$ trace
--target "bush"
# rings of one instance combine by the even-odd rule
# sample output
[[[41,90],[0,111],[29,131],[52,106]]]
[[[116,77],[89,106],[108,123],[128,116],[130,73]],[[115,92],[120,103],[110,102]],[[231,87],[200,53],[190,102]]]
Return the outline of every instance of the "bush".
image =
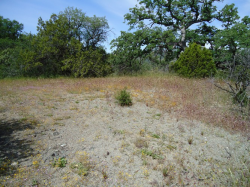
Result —
[[[22,68],[22,64],[20,62],[19,56],[20,48],[18,47],[14,47],[16,48],[8,48],[1,51],[0,52],[0,78],[11,77],[16,77],[21,76],[23,72]]]
[[[173,64],[171,65],[170,69],[175,71],[177,73],[184,76],[189,78],[194,77],[202,78],[210,76],[215,74],[216,72],[216,67],[212,57],[212,53],[207,49],[203,48],[199,45],[195,43],[194,43],[185,49],[185,50],[180,56],[178,60]]]
[[[95,49],[88,49],[90,50],[82,51],[80,47],[79,50],[76,55],[72,55],[69,59],[63,60],[64,66],[61,68],[66,71],[70,71],[73,76],[76,77],[100,77],[105,76],[111,73],[112,71],[111,65],[109,63],[107,59],[108,59],[108,55],[106,54],[105,50],[101,48]]]
[[[58,166],[56,167],[66,167],[67,162],[66,158],[62,157],[63,158],[54,159],[52,163],[52,166],[54,167]]]
[[[124,89],[117,93],[116,98],[118,102],[121,106],[131,106],[132,104],[132,100],[129,92],[126,91],[126,88],[124,88]]]
[[[215,84],[215,86],[229,93],[233,97],[233,101],[239,104],[241,108],[242,107],[248,107],[248,111],[249,110],[250,104],[250,95],[248,89],[250,85],[250,49],[245,49],[238,51],[232,59],[227,61],[226,71],[225,69],[224,74],[228,76],[226,78],[222,77],[224,81],[228,87],[227,88],[217,84]]]

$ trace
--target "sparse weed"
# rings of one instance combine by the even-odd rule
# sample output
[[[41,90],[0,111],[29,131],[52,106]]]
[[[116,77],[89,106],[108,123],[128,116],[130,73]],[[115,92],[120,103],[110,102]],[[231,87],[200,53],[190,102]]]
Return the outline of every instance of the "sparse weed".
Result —
[[[160,137],[160,135],[156,134],[152,134],[152,137],[155,138],[159,139]]]
[[[106,171],[104,170],[102,170],[102,175],[103,179],[106,179],[104,180],[108,179],[108,175]]]
[[[142,155],[145,155],[150,156],[154,159],[163,159],[163,157],[162,156],[155,153],[146,149],[142,149],[141,153],[142,151]]]
[[[33,179],[32,182],[31,186],[38,186],[39,184],[37,180],[35,179]]]
[[[62,157],[63,158],[59,157],[61,158],[55,159],[52,161],[52,166],[55,167],[66,167],[67,162],[66,158]]]
[[[164,177],[167,177],[169,173],[169,169],[166,167],[164,167],[162,171]]]
[[[114,135],[118,134],[122,135],[120,134],[125,134],[125,130],[114,130],[113,133]]]
[[[128,179],[132,176],[127,173],[123,173],[122,171],[119,171],[118,174],[118,179],[122,181],[123,182],[127,182],[128,180]]]
[[[86,166],[83,164],[79,162],[77,163],[72,163],[70,166],[70,168],[76,171],[76,173],[80,176],[87,176],[89,172],[90,167]]]
[[[143,173],[147,178],[150,174],[149,172],[148,169],[144,169],[143,172]]]
[[[169,145],[165,146],[170,150],[173,151],[171,150],[176,150],[176,146]]]
[[[171,181],[173,178],[173,176],[172,176],[174,172],[174,166],[172,165],[167,165],[169,166],[165,166],[162,170],[162,173],[164,177],[170,177]]]
[[[250,171],[249,166],[248,166],[243,163],[243,167],[239,169],[228,168],[228,172],[227,173],[230,177],[232,180],[231,185],[234,186],[238,187],[245,186],[250,186]]]
[[[161,116],[161,114],[156,114],[152,117],[155,117],[153,118],[159,120]]]
[[[148,165],[148,162],[144,159],[143,158],[143,163],[141,164],[145,165],[143,166]]]
[[[140,135],[140,136],[144,137],[145,135],[146,134],[144,129],[141,129],[139,133]]]
[[[188,143],[191,145],[193,142],[193,136],[192,136],[188,138]]]

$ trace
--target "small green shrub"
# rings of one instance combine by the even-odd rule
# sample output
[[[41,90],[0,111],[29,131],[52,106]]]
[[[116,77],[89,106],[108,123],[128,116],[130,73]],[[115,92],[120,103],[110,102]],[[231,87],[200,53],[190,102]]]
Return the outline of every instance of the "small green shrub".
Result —
[[[116,99],[121,106],[131,106],[132,104],[132,100],[129,92],[126,91],[126,88],[124,88],[124,89],[117,93],[116,98]]]
[[[66,167],[67,162],[66,158],[62,157],[63,158],[54,159],[53,163],[52,161],[52,166],[54,167],[58,166],[56,167]]]
[[[35,179],[33,179],[32,182],[32,186],[38,186],[39,184],[37,180]]]
[[[163,159],[163,157],[162,156],[155,153],[151,151],[146,149],[142,149],[141,151],[143,156],[144,155],[150,156],[154,159]]]
[[[180,75],[191,78],[192,77],[202,78],[214,75],[216,72],[216,68],[215,64],[213,60],[212,54],[209,49],[203,48],[199,45],[195,43],[194,43],[185,49],[185,50],[180,56],[178,60],[173,64],[169,68],[174,71]]]
[[[160,135],[156,134],[155,134],[150,135],[154,138],[155,138],[159,139],[160,137]]]
[[[71,169],[76,170],[79,176],[84,176],[88,175],[90,168],[89,166],[86,166],[79,162],[80,163],[73,163],[70,165]]]
[[[164,177],[167,177],[169,173],[169,171],[167,167],[163,168],[163,171],[162,172]]]
[[[174,166],[172,165],[167,165],[169,166],[165,166],[162,171],[163,176],[166,177],[170,177],[173,178],[171,176],[174,172]]]
[[[242,105],[240,106],[247,107],[249,105],[250,99],[248,97],[248,93],[247,95],[246,91],[242,90],[243,91],[240,91],[236,94],[235,95],[233,98],[233,101],[236,105],[236,103],[240,103]]]

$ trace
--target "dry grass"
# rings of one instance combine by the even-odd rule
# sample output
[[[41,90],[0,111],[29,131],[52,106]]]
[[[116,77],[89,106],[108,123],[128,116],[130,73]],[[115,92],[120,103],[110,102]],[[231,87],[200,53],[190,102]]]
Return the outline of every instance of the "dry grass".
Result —
[[[161,113],[152,114],[152,119],[161,121],[163,115],[167,113],[178,120],[187,119],[190,121],[198,121],[218,127],[222,127],[231,132],[238,132],[245,136],[250,134],[249,130],[250,122],[249,118],[243,118],[232,103],[229,95],[218,89],[213,85],[213,81],[209,79],[186,79],[172,75],[158,76],[152,76],[130,77],[118,77],[100,78],[78,79],[63,78],[53,79],[36,79],[0,80],[0,114],[8,112],[8,116],[1,116],[3,120],[11,118],[17,118],[21,116],[20,122],[25,121],[44,129],[42,133],[46,133],[46,129],[59,125],[64,126],[63,121],[68,119],[72,120],[70,114],[58,116],[52,112],[61,107],[66,107],[73,113],[78,113],[81,109],[80,102],[73,97],[69,98],[75,102],[70,102],[70,106],[63,106],[67,94],[75,94],[79,95],[84,94],[85,100],[90,102],[98,98],[100,98],[107,101],[107,107],[102,110],[107,110],[116,92],[126,87],[130,92],[134,103],[137,102],[145,103],[147,107],[157,108]],[[137,132],[137,137],[133,143],[136,147],[135,154],[142,154],[144,165],[148,165],[152,168],[161,170],[167,182],[165,183],[170,185],[174,175],[174,166],[168,165],[161,168],[161,152],[155,152],[155,150],[148,150],[149,144],[149,138],[160,143],[166,140],[170,141],[166,147],[166,151],[172,151],[176,149],[174,137],[170,135],[166,136],[163,134],[156,132],[149,134],[146,127]],[[16,185],[32,184],[36,185],[37,175],[45,179],[41,185],[50,185],[50,178],[58,168],[51,168],[43,163],[41,159],[37,153],[33,158],[33,165],[20,168],[15,168],[7,161],[3,163],[4,170],[12,170],[13,174],[5,174],[0,177],[3,184],[12,185],[5,181],[13,178],[12,182]],[[67,172],[72,172],[76,174],[77,182],[71,182],[73,186],[79,184],[89,184],[85,176],[89,175],[93,177],[95,173],[92,173],[98,163],[93,162],[85,152],[75,162],[71,161],[71,170],[62,172],[62,177],[65,181],[65,185],[69,184]],[[39,140],[34,136],[35,130],[31,129],[25,129],[26,136],[32,137],[32,140],[39,153],[45,149]],[[99,167],[104,183],[108,181],[110,177],[105,165]],[[121,129],[112,131],[115,137],[126,138],[130,134]],[[133,178],[128,174],[120,171],[116,174],[120,180],[124,182]],[[97,113],[94,107],[90,109],[87,103],[84,109],[89,109],[86,113],[86,115],[93,115]],[[119,165],[121,159],[115,156],[113,159],[114,165]],[[96,142],[101,138],[105,139],[100,132],[95,135]],[[142,174],[147,177],[151,174],[146,167]],[[179,125],[180,134],[185,132],[184,126]],[[183,167],[182,159],[178,157],[179,162],[178,167]],[[187,140],[190,145],[194,143],[193,137]],[[124,143],[121,147],[125,149],[128,145]],[[178,184],[183,185],[181,176]],[[201,131],[201,136],[205,136],[206,132]],[[192,123],[186,125],[192,128]],[[159,159],[156,165],[154,159]],[[236,187],[238,181],[234,181]],[[249,172],[246,170],[247,174],[249,178]],[[178,173],[179,177],[183,173]],[[27,184],[26,180],[31,180]]]
[[[158,108],[164,112],[169,112],[177,118],[186,118],[192,120],[199,120],[206,123],[212,124],[236,131],[245,132],[249,133],[249,121],[242,118],[233,108],[235,108],[231,102],[230,96],[215,87],[210,79],[187,79],[170,75],[166,76],[127,77],[101,78],[87,79],[71,79],[67,78],[57,79],[42,79],[38,80],[34,79],[12,80],[1,80],[1,85],[0,93],[3,100],[8,100],[9,106],[1,106],[1,110],[11,107],[20,110],[20,104],[25,102],[22,111],[24,112],[38,104],[42,106],[46,104],[48,108],[52,108],[56,106],[50,106],[49,101],[52,100],[63,101],[64,98],[60,97],[64,93],[78,94],[89,93],[89,94],[99,92],[99,95],[92,96],[90,95],[89,99],[92,100],[99,97],[106,97],[108,99],[117,91],[127,87],[131,92],[134,100],[145,103],[149,106]],[[33,99],[39,99],[39,103],[32,103]],[[71,110],[77,110],[77,107],[72,107]]]

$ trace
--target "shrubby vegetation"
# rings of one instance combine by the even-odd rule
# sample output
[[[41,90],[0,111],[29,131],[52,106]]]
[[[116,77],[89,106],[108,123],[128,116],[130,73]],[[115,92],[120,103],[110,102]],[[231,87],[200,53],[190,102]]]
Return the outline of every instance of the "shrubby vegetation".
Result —
[[[118,92],[117,91],[116,98],[116,99],[121,106],[131,106],[132,104],[132,100],[130,94],[126,89],[125,87],[124,89]]]
[[[202,78],[212,76],[215,74],[216,70],[215,64],[212,57],[212,53],[207,49],[203,48],[199,45],[195,43],[193,43],[187,48],[186,48],[184,52],[180,54],[180,56],[176,62],[171,66],[171,70],[172,69],[179,74],[188,77],[195,77]]]
[[[68,7],[68,8],[58,14],[52,14],[49,20],[45,21],[41,18],[38,19],[37,35],[25,34],[21,34],[23,27],[21,23],[17,28],[18,22],[8,20],[7,24],[15,25],[17,29],[8,30],[9,27],[1,27],[1,31],[5,29],[7,33],[11,33],[9,36],[5,34],[1,34],[0,47],[1,77],[24,76],[43,76],[48,77],[62,75],[79,77],[94,76],[104,76],[111,72],[111,68],[108,62],[108,56],[101,45],[107,38],[109,31],[109,26],[105,17],[89,17],[84,13],[81,10]],[[5,19],[1,19],[1,24],[6,26]]]
[[[53,14],[48,21],[44,21],[40,17],[38,23],[38,34],[32,39],[32,48],[23,52],[22,53],[25,69],[27,71],[31,74],[38,76],[42,71],[42,75],[48,76],[55,75],[71,75],[76,77],[89,76],[98,76],[105,75],[106,70],[108,72],[106,52],[102,48],[101,43],[106,40],[109,29],[107,20],[103,17],[88,17],[79,9],[68,8],[63,12],[61,12],[57,15]],[[96,72],[100,70],[104,72]]]
[[[111,41],[111,48],[114,49],[112,58],[111,59],[113,66],[118,73],[124,73],[137,72],[143,70],[148,63],[153,67],[157,67],[161,68],[167,65],[169,61],[174,59],[173,46],[169,46],[166,42],[174,42],[175,38],[173,31],[169,30],[164,31],[161,27],[156,27],[152,29],[148,28],[138,30],[133,33],[126,32],[122,31],[120,36],[116,39]],[[166,58],[166,54],[171,54],[167,56],[169,58]]]
[[[20,51],[23,47],[24,44],[25,46],[25,38],[26,37],[21,34],[23,29],[23,24],[20,23],[14,20],[12,22],[10,19],[1,17],[0,15],[0,68],[0,78],[17,76],[21,76],[22,68],[20,64],[20,60],[19,55]]]

